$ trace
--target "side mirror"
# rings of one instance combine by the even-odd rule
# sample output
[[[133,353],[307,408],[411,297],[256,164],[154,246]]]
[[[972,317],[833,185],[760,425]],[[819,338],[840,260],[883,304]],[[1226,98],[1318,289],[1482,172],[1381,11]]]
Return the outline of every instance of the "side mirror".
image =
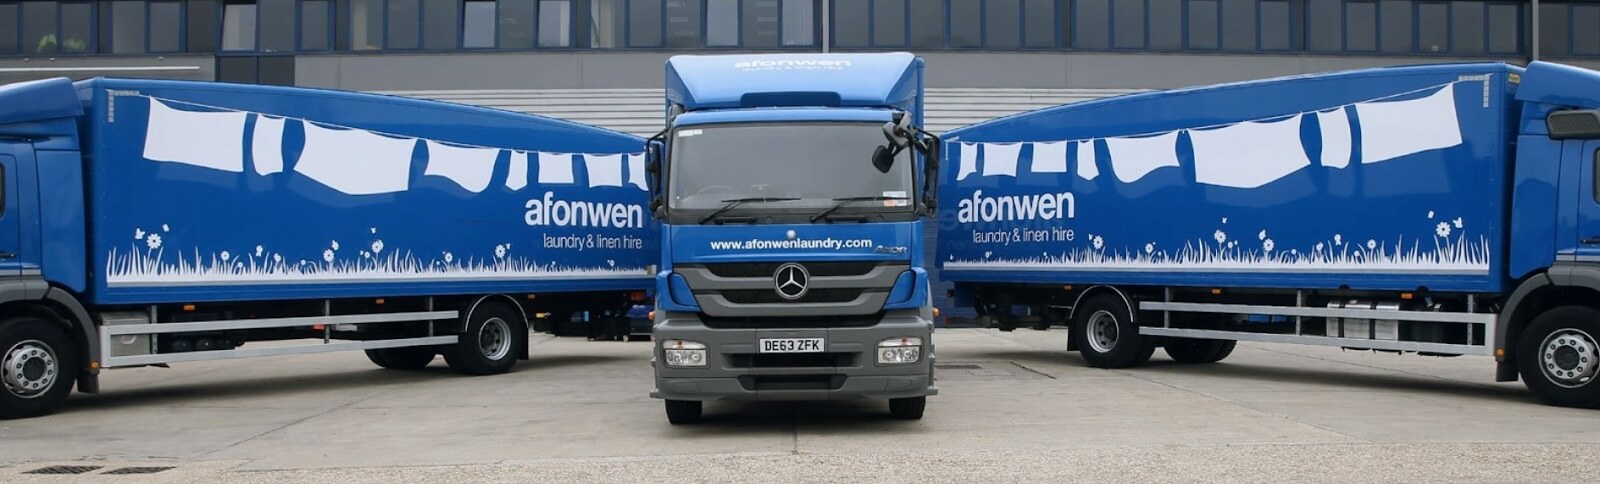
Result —
[[[872,165],[881,173],[888,173],[893,166],[898,149],[880,145],[876,147],[872,157]]]
[[[646,161],[645,159],[646,182],[650,196],[649,201],[649,209],[653,216],[659,220],[665,216],[663,194],[664,190],[662,185],[663,145],[660,141],[652,139],[647,141],[645,149]]]

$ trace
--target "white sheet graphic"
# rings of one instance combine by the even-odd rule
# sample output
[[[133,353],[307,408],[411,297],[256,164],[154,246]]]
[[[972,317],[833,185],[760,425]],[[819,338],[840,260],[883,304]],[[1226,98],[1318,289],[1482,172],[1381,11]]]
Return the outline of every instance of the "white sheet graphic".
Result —
[[[1311,165],[1299,137],[1302,115],[1296,115],[1286,119],[1267,122],[1246,122],[1208,130],[1190,130],[1189,134],[1193,147],[1196,178],[1197,183],[1238,188],[1256,188],[1287,176]]]
[[[199,112],[174,109],[161,101],[151,98],[143,154],[144,158],[154,161],[177,163],[237,173],[243,173],[243,152],[244,128],[247,112]]]
[[[1140,138],[1105,138],[1114,175],[1124,183],[1131,183],[1142,178],[1154,170],[1165,167],[1179,167],[1176,152],[1176,140],[1179,133],[1175,131],[1155,136]]]
[[[1072,142],[1075,155],[1076,172],[1079,177],[1091,181],[1099,176],[1094,140],[1090,140]]]
[[[1450,84],[1429,96],[1413,100],[1401,101],[1358,103],[1355,106],[1362,134],[1362,163],[1375,163],[1426,151],[1459,145],[1462,141],[1455,105],[1454,84]]]
[[[506,187],[514,191],[519,190],[527,186],[528,178],[529,153],[521,151],[513,151],[509,159],[510,164],[506,183]]]
[[[453,146],[427,139],[428,159],[425,175],[441,176],[449,179],[468,191],[475,193],[482,193],[490,184],[500,150],[491,148],[473,148]]]
[[[1348,166],[1353,145],[1348,116],[1343,108],[1339,108],[1332,111],[1316,113],[1320,127],[1322,151],[1320,164],[1325,167],[1344,168]]]
[[[282,172],[284,163],[282,145],[282,137],[286,119],[261,115],[257,115],[253,133],[252,150],[253,169],[259,175],[268,175]]]
[[[1033,149],[1031,171],[1035,173],[1065,173],[1067,169],[1067,142],[1040,142],[1032,143]]]
[[[973,143],[960,143],[959,156],[959,163],[956,181],[965,180],[968,176],[977,173],[977,167],[978,145]]]
[[[349,195],[364,195],[403,192],[409,188],[410,164],[417,139],[410,138],[392,138],[363,130],[345,129],[337,130],[322,127],[311,122],[305,122],[305,147],[293,170],[333,189]]]
[[[626,155],[629,183],[635,186],[641,190],[648,190],[646,179],[645,162],[645,153],[636,153]]]
[[[573,163],[571,154],[561,153],[551,153],[539,152],[538,157],[539,170],[537,178],[539,184],[570,184],[574,183]]]
[[[1023,144],[1019,143],[1002,144],[998,143],[983,143],[984,158],[983,165],[983,176],[994,176],[998,175],[1015,177],[1020,151]]]
[[[601,155],[585,154],[583,157],[587,172],[588,183],[590,187],[608,186],[613,187],[621,187],[623,179],[622,174],[623,155],[619,154],[609,155]]]

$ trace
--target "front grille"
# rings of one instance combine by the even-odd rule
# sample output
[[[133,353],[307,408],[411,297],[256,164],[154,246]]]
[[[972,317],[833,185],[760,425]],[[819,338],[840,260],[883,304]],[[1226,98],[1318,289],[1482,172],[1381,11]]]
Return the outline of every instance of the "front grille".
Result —
[[[860,276],[870,272],[881,263],[874,261],[849,261],[847,262],[804,262],[800,263],[812,277],[819,277]],[[772,262],[768,263],[754,262],[744,263],[731,263],[706,264],[703,266],[713,274],[720,277],[739,278],[772,277],[778,268],[784,262]]]
[[[702,313],[699,318],[706,327],[717,329],[802,329],[870,327],[877,324],[884,314],[880,313],[859,316],[801,317],[714,317]]]
[[[806,375],[756,376],[748,375],[737,378],[743,388],[749,391],[815,390],[836,390],[842,387],[847,376],[834,374],[836,375]]]
[[[794,354],[738,354],[728,355],[731,367],[738,368],[811,368],[834,367],[849,367],[854,366],[855,353],[796,353]]]
[[[814,303],[845,303],[853,301],[864,291],[859,288],[836,288],[834,289],[818,289],[807,291],[803,297],[793,300],[785,299],[778,295],[776,291],[771,289],[753,289],[726,290],[718,292],[731,303],[740,304]]]

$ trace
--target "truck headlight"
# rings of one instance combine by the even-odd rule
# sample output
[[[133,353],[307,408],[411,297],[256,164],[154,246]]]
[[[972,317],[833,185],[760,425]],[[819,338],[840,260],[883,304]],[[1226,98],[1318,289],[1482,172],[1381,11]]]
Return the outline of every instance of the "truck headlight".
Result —
[[[881,365],[895,365],[917,363],[920,359],[920,351],[922,344],[922,339],[918,337],[902,337],[883,340],[878,343],[876,362]]]
[[[686,368],[701,367],[707,367],[706,346],[700,342],[684,340],[667,340],[662,343],[664,352],[665,364],[670,367]]]

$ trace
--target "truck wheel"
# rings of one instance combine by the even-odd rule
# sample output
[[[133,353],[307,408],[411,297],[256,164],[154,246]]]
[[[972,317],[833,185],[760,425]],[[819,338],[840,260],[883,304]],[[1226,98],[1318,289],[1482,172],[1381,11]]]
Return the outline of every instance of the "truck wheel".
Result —
[[[457,343],[443,348],[442,352],[449,367],[460,373],[472,375],[484,375],[506,373],[513,367],[526,342],[527,329],[518,311],[500,303],[485,303],[471,312]]]
[[[1092,298],[1076,311],[1071,337],[1079,340],[1077,346],[1084,359],[1090,366],[1098,368],[1126,368],[1141,365],[1149,359],[1155,349],[1152,340],[1139,334],[1137,325],[1128,318],[1129,309],[1120,299],[1109,295],[1100,295]]]
[[[1205,363],[1214,363],[1222,360],[1229,356],[1236,346],[1236,340],[1215,340],[1184,338],[1169,338],[1164,345],[1165,352],[1174,360],[1180,363],[1200,364]]]
[[[926,402],[926,396],[920,396],[918,397],[889,399],[890,414],[895,418],[909,420],[917,420],[923,418]]]
[[[3,383],[0,393],[0,419],[26,418],[49,414],[58,409],[70,392],[79,366],[78,350],[59,325],[36,318],[15,318],[0,323],[0,379]]]
[[[411,371],[423,369],[433,361],[438,352],[435,347],[403,347],[401,348],[371,349],[366,351],[369,360],[378,366],[386,369]]]
[[[1596,376],[1600,369],[1600,340],[1595,339],[1600,333],[1600,310],[1579,306],[1567,306],[1556,308],[1537,316],[1521,335],[1517,355],[1517,359],[1520,375],[1527,387],[1544,402],[1553,405],[1586,408],[1600,406],[1600,383],[1596,383]]]
[[[698,422],[702,415],[702,401],[665,400],[665,408],[669,423],[675,425],[690,424]]]

